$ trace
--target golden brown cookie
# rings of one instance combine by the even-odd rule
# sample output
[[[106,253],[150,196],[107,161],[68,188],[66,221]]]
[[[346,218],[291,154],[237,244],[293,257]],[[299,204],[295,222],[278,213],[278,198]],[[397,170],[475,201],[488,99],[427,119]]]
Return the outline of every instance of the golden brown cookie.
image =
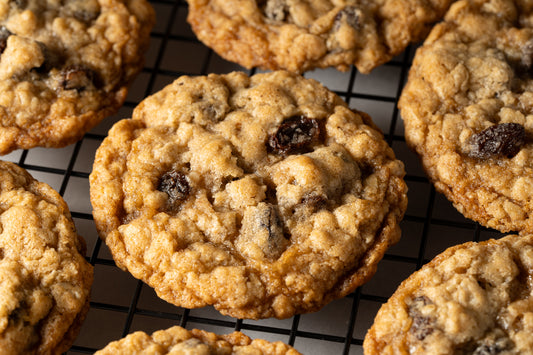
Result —
[[[181,78],[139,104],[131,118],[117,123],[97,151],[90,182],[94,218],[100,235],[109,247],[117,264],[154,288],[160,297],[176,305],[191,308],[212,305],[222,313],[241,318],[289,317],[297,313],[316,311],[330,301],[348,294],[371,277],[386,249],[400,238],[399,224],[407,204],[403,167],[366,114],[352,111],[339,97],[313,80],[281,71],[248,77],[243,73]]]
[[[362,73],[367,73],[377,66],[386,62],[402,52],[410,43],[422,40],[429,30],[432,24],[441,19],[452,0],[396,0],[362,1],[344,0],[338,1],[304,0],[187,0],[189,5],[188,20],[199,39],[224,58],[248,68],[257,67],[272,69],[284,69],[297,72],[301,72],[315,68],[334,67],[341,70],[347,70],[353,63]]]
[[[150,336],[144,332],[139,331],[131,334],[120,340],[112,342],[103,349],[95,353],[95,355],[134,354],[177,354],[200,355],[208,354],[219,355],[231,354],[240,355],[258,355],[262,354],[273,355],[296,355],[301,354],[293,348],[279,341],[275,342],[270,342],[260,339],[256,339],[252,341],[249,337],[240,332],[235,332],[225,335],[218,335],[213,333],[195,329],[189,331],[179,326],[175,326],[168,329],[155,332]]]
[[[39,146],[52,147],[61,147],[76,141],[105,117],[115,113],[125,100],[128,86],[134,77],[142,68],[144,62],[143,53],[147,46],[151,28],[154,22],[154,12],[147,0],[91,0],[41,1],[33,0],[17,1],[1,0],[0,8],[0,154],[6,154],[15,149]]]
[[[476,355],[495,354],[533,354],[533,235],[511,235],[504,238],[477,243],[471,242],[449,248],[404,281],[378,313],[371,328],[364,339],[364,355],[405,354],[472,354]]]
[[[59,194],[46,184],[36,181],[23,169],[10,162],[0,162],[0,354],[59,354],[69,349],[89,308],[89,297],[93,276],[93,268],[84,258],[85,244],[82,238],[77,234],[67,206]]]
[[[493,0],[489,1],[474,0],[456,2],[451,8],[444,22],[436,26],[425,43],[416,53],[407,84],[398,102],[405,125],[405,136],[408,144],[420,155],[425,169],[438,191],[444,193],[464,215],[486,226],[503,231],[516,231],[533,232],[533,147],[531,139],[533,130],[533,1]]]

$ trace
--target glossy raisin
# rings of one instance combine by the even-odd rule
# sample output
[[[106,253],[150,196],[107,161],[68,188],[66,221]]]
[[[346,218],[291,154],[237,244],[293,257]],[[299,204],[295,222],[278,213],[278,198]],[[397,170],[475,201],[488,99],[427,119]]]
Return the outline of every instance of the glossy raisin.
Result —
[[[504,156],[510,158],[514,157],[518,153],[525,142],[525,130],[522,125],[515,123],[504,123],[494,125],[472,136],[470,142],[472,148],[470,155],[475,158],[482,159],[498,156]]]
[[[342,23],[345,23],[357,30],[361,27],[360,11],[356,7],[352,6],[346,6],[337,13],[334,19],[334,26],[335,30],[338,30]]]
[[[271,244],[275,244],[276,240],[280,239],[280,237],[284,237],[282,222],[277,212],[271,204],[265,204],[266,207],[262,209],[262,213],[259,217],[259,223],[261,228],[265,229],[268,233],[268,239]]]
[[[327,196],[322,195],[312,194],[313,195],[308,195],[304,196],[301,202],[302,205],[308,207],[313,211],[317,211],[323,208],[327,205]]]
[[[511,340],[506,337],[495,338],[491,337],[491,338],[484,339],[482,344],[478,345],[472,353],[474,355],[496,355],[508,350],[512,349],[514,347]]]
[[[94,77],[93,72],[89,69],[79,66],[68,66],[61,71],[61,87],[66,90],[73,90],[82,91],[93,84]]]
[[[6,27],[2,26],[0,26],[0,54],[3,53],[7,46],[7,40],[10,35],[12,35],[12,34]]]
[[[99,17],[99,13],[84,11],[77,11],[73,13],[73,16],[77,19],[85,23],[90,23]]]
[[[427,316],[424,316],[420,311],[420,307],[425,306],[431,304],[431,300],[425,296],[418,296],[413,299],[411,304],[409,308],[409,315],[412,319],[412,323],[409,332],[411,332],[415,338],[419,340],[423,340],[434,331],[433,323],[434,323],[433,319]]]
[[[287,238],[284,231],[283,222],[277,210],[273,205],[265,203],[261,203],[257,206],[256,219],[257,217],[258,226],[255,243],[260,247],[267,258],[271,259],[275,259],[279,257],[285,248],[287,243]]]
[[[191,191],[191,187],[188,178],[183,174],[177,171],[173,170],[164,174],[161,178],[158,186],[158,190],[167,194],[168,196],[168,202],[171,207],[184,200],[188,197]]]
[[[310,150],[310,146],[313,142],[317,141],[320,135],[320,128],[317,120],[307,118],[303,116],[294,116],[283,121],[276,132],[269,137],[268,144],[269,150],[277,154],[289,154],[297,152],[306,151]]]

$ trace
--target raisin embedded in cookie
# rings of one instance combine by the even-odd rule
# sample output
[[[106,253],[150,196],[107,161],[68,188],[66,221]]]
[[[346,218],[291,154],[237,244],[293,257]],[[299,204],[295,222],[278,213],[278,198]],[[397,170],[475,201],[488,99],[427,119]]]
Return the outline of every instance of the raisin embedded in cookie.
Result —
[[[67,206],[61,196],[49,186],[32,178],[28,172],[12,163],[0,162],[0,354],[59,354],[67,350],[73,342],[89,308],[89,297],[93,276],[92,266],[84,259],[85,241],[77,234]]]
[[[365,338],[363,346],[365,355],[402,354],[532,354],[533,347],[533,235],[512,235],[501,239],[477,243],[471,242],[449,248],[403,282],[387,302],[382,306]]]
[[[367,73],[377,66],[386,62],[402,52],[410,43],[422,40],[429,30],[432,24],[441,19],[452,0],[410,0],[352,1],[347,0],[335,1],[297,0],[293,1],[281,0],[187,0],[189,5],[188,20],[199,39],[226,59],[248,68],[257,67],[272,69],[284,69],[297,72],[301,72],[315,68],[334,67],[341,70],[347,70],[353,63],[362,73]]]
[[[458,1],[450,9],[444,22],[435,27],[425,43],[416,53],[407,84],[398,102],[405,125],[406,141],[421,157],[425,169],[438,191],[444,193],[464,215],[484,225],[504,232],[515,231],[533,232],[533,149],[531,138],[533,129],[533,7],[527,2],[506,0],[490,1]]]
[[[248,77],[243,73],[181,78],[139,104],[131,118],[117,123],[97,151],[90,182],[94,218],[100,235],[109,247],[117,264],[154,288],[160,297],[176,305],[191,308],[212,305],[222,313],[241,318],[289,317],[296,313],[315,311],[334,299],[348,294],[371,277],[387,247],[400,239],[399,223],[406,207],[406,186],[403,180],[404,168],[366,114],[351,111],[339,97],[316,82],[288,72],[275,72]]]
[[[95,355],[133,354],[148,353],[146,352],[161,354],[186,354],[190,355],[217,354],[243,354],[296,355],[301,354],[293,348],[279,341],[275,342],[270,342],[260,339],[251,340],[248,336],[240,332],[235,332],[225,335],[218,335],[214,333],[196,329],[188,330],[178,326],[175,326],[168,329],[157,331],[150,335],[140,331],[130,334],[121,340],[115,341],[109,344],[103,349],[95,353]]]
[[[4,0],[0,2],[0,154],[6,154],[13,150],[21,148],[25,149],[37,146],[61,147],[74,142],[108,115],[114,114],[125,100],[128,85],[143,66],[143,52],[147,47],[150,30],[154,21],[154,11],[146,0],[125,1],[121,0],[12,1]]]

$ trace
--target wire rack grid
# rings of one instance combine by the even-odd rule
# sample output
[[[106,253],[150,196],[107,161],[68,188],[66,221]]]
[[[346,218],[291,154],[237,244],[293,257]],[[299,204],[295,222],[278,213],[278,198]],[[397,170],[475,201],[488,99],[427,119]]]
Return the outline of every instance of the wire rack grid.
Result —
[[[417,157],[406,147],[402,123],[396,104],[406,78],[415,48],[409,48],[401,55],[367,75],[360,74],[352,67],[351,71],[340,72],[333,69],[315,70],[304,75],[319,81],[342,97],[351,107],[369,113],[382,131],[398,157],[406,165],[409,205],[402,226],[402,239],[398,244],[389,249],[372,280],[347,297],[332,302],[316,313],[299,315],[285,320],[269,319],[257,321],[235,319],[221,315],[211,307],[189,310],[173,306],[159,299],[151,288],[116,267],[106,246],[99,239],[92,219],[88,180],[96,150],[113,124],[123,118],[131,117],[132,110],[143,98],[159,90],[181,75],[203,75],[209,73],[225,73],[236,70],[255,73],[223,60],[197,40],[186,22],[187,6],[184,0],[152,0],[152,4],[156,11],[158,21],[152,32],[145,67],[133,84],[125,104],[116,115],[105,120],[75,144],[59,149],[36,148],[31,150],[18,150],[2,158],[23,166],[36,178],[49,184],[58,191],[68,203],[79,233],[87,242],[87,258],[94,267],[95,275],[89,312],[78,337],[67,354],[91,354],[109,343],[137,330],[149,333],[175,325],[191,328],[197,328],[222,334],[239,330],[251,337],[288,343],[304,354],[363,354],[362,341],[377,311],[405,278],[447,247],[460,243],[501,237],[499,233],[484,228],[460,215],[443,196],[435,191],[421,168]]]

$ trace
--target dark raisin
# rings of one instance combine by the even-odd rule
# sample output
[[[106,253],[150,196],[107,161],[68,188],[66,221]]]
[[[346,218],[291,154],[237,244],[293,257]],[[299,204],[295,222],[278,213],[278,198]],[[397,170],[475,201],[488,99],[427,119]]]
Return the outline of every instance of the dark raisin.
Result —
[[[79,66],[68,66],[61,71],[61,87],[66,90],[73,90],[82,91],[93,84],[94,77],[93,73],[90,69]]]
[[[279,257],[283,251],[287,243],[287,238],[284,231],[283,222],[277,210],[273,205],[265,203],[261,203],[257,205],[256,215],[258,226],[255,243],[260,247],[267,258],[272,259]]]
[[[296,116],[287,119],[281,124],[276,133],[270,136],[268,142],[268,146],[272,152],[279,154],[288,154],[302,151],[306,151],[310,149],[310,145],[320,137],[320,131],[318,121],[314,119],[310,119],[303,116]]]
[[[360,15],[360,11],[356,7],[352,6],[346,6],[337,13],[334,19],[334,29],[337,30],[339,29],[342,23],[345,23],[357,30],[360,29],[361,24]]]
[[[177,171],[173,170],[164,174],[161,178],[157,189],[162,192],[166,193],[168,196],[168,202],[171,207],[175,207],[176,204],[186,199],[189,195],[191,191],[191,187],[188,178],[183,174]]]
[[[85,23],[90,23],[96,19],[99,15],[100,14],[95,12],[81,11],[77,11],[73,13],[73,16],[77,19]]]
[[[101,12],[100,6],[97,0],[69,0],[64,3],[61,15],[66,17],[71,16],[84,23],[89,24],[98,18]]]
[[[432,324],[433,323],[430,318],[418,315],[413,316],[413,321],[411,326],[410,331],[418,340],[423,340],[434,331]]]
[[[487,345],[483,344],[475,349],[473,353],[473,355],[494,355],[499,354],[502,350],[497,346],[493,344],[494,345]]]
[[[278,21],[283,21],[287,18],[288,12],[288,7],[285,0],[267,0],[263,11],[266,17],[271,20]]]
[[[314,211],[324,208],[327,202],[327,196],[313,194],[311,195],[307,195],[302,199],[301,203],[305,206],[309,207]]]
[[[409,331],[413,334],[415,338],[419,340],[423,340],[434,331],[433,324],[433,320],[429,317],[425,316],[420,312],[419,308],[426,305],[431,304],[431,300],[425,296],[418,296],[413,299],[411,304],[409,308],[409,315],[413,320]]]
[[[265,204],[266,207],[261,208],[262,213],[258,216],[259,220],[260,227],[266,230],[268,234],[269,247],[273,247],[276,241],[281,237],[285,237],[283,229],[282,221],[278,213],[274,207],[269,204]]]
[[[503,337],[495,339],[491,337],[491,338],[484,339],[482,344],[478,345],[472,353],[474,355],[496,355],[501,353],[514,347],[513,346],[512,341],[506,337]]]
[[[472,136],[470,142],[472,149],[470,155],[479,159],[485,159],[496,156],[504,156],[510,158],[514,157],[518,153],[525,142],[525,130],[522,125],[515,123],[504,123],[494,125]]]
[[[7,46],[7,40],[10,35],[12,35],[12,34],[5,26],[1,26],[0,29],[0,54],[4,52]]]
[[[424,295],[420,296],[418,296],[413,299],[412,304],[413,306],[417,307],[424,306],[430,304],[432,304],[431,300],[426,296]]]

